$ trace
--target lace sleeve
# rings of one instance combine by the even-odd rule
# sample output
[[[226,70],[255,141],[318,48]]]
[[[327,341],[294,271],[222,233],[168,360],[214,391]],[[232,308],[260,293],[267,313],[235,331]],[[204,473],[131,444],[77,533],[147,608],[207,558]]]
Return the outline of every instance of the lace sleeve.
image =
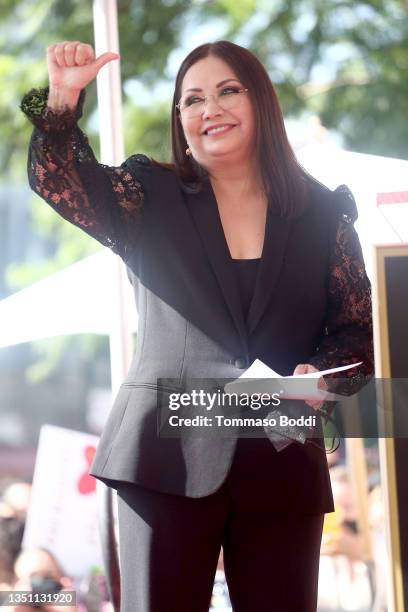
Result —
[[[357,392],[373,375],[374,365],[371,296],[371,285],[366,273],[359,239],[353,225],[358,216],[356,204],[352,194],[346,185],[342,185],[334,191],[334,203],[336,207],[336,231],[335,242],[332,250],[328,290],[329,298],[325,335],[316,353],[308,362],[321,370],[362,361],[362,366],[324,377],[331,392],[349,395]]]
[[[130,252],[135,246],[141,226],[142,211],[146,194],[151,163],[145,155],[134,155],[127,159],[120,167],[111,167],[97,162],[86,136],[76,124],[82,114],[85,91],[82,91],[76,109],[72,110],[67,107],[61,111],[54,111],[47,106],[48,87],[31,91],[22,98],[21,109],[34,125],[29,148],[28,165],[28,177],[31,188],[65,219],[83,230],[126,260]]]

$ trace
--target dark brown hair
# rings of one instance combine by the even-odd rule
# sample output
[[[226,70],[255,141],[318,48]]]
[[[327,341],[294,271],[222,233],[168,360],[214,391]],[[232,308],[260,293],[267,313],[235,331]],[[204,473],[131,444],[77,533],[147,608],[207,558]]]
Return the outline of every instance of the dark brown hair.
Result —
[[[201,45],[189,53],[180,66],[176,79],[171,114],[171,138],[172,164],[184,184],[195,184],[199,187],[206,174],[205,170],[191,157],[186,155],[187,144],[176,106],[180,99],[182,81],[189,68],[198,61],[212,55],[227,63],[248,91],[254,111],[255,133],[255,148],[264,188],[270,204],[281,216],[295,217],[304,209],[306,190],[306,174],[297,161],[288,139],[279,102],[274,88],[264,66],[252,52],[234,43],[223,40]]]

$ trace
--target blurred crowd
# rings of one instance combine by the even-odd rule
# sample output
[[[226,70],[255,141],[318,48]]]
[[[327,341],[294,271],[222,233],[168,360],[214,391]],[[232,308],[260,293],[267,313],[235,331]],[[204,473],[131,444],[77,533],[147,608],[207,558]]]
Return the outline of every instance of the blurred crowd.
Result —
[[[387,612],[386,587],[386,554],[385,523],[380,476],[378,449],[373,447],[365,449],[368,480],[367,514],[361,519],[365,521],[365,526],[360,524],[357,508],[356,492],[353,488],[350,471],[343,453],[339,452],[328,456],[334,501],[336,511],[326,515],[323,532],[320,563],[319,586],[319,612]]]
[[[40,606],[42,610],[50,612],[61,612],[61,608],[66,612],[112,612],[113,608],[110,603],[104,576],[98,572],[92,573],[85,577],[77,584],[65,572],[60,563],[51,552],[43,548],[29,549],[22,549],[22,543],[27,512],[30,499],[31,485],[23,482],[16,482],[6,485],[1,492],[0,501],[0,599],[0,604],[5,612],[29,612],[33,610],[33,606],[15,605],[6,605],[9,600],[6,591],[28,591],[37,594],[43,593],[50,594],[50,600],[53,594],[72,590],[76,591],[76,605],[48,605]]]

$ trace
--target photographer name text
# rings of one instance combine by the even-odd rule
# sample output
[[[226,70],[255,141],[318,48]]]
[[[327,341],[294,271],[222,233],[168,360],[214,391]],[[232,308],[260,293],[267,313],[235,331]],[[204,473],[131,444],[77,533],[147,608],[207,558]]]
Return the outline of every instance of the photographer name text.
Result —
[[[315,427],[316,423],[316,416],[301,416],[297,418],[291,418],[285,415],[280,415],[279,418],[271,417],[260,418],[252,417],[226,417],[222,415],[217,415],[213,417],[198,415],[194,417],[180,417],[177,415],[171,415],[168,420],[169,425],[173,427],[210,427],[214,426],[219,427],[279,427],[285,428],[290,427]]]

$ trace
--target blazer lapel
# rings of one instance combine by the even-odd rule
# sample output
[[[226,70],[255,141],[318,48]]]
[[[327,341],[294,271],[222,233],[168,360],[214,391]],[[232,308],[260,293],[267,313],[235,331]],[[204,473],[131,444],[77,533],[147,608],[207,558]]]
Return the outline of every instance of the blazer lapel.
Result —
[[[248,348],[248,336],[252,333],[262,317],[278,280],[283,261],[288,239],[292,225],[292,221],[283,218],[276,213],[268,206],[262,255],[258,271],[254,293],[246,321],[244,319],[240,301],[239,289],[233,264],[225,237],[214,193],[209,180],[204,180],[201,191],[196,194],[189,194],[187,198],[190,213],[201,239],[202,244],[217,280],[242,342]]]
[[[209,180],[204,180],[200,193],[188,194],[189,211],[201,239],[202,245],[215,275],[244,347],[248,347],[248,336],[242,310],[236,274],[225,237],[214,193]]]
[[[250,306],[247,319],[248,333],[252,333],[262,316],[277,282],[282,265],[292,222],[286,219],[281,217],[268,206],[266,218],[265,234],[261,259],[258,271],[254,294]]]

